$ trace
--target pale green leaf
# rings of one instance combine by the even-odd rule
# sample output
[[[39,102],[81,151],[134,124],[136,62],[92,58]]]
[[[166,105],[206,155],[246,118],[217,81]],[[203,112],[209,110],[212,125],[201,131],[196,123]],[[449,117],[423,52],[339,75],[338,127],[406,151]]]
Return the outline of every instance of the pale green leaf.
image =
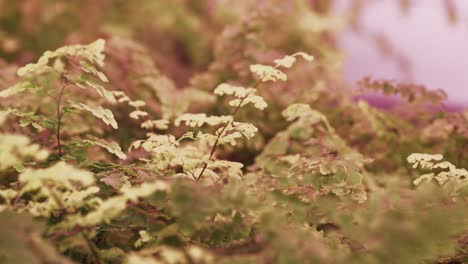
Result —
[[[81,103],[77,104],[71,105],[76,108],[76,109],[89,111],[91,113],[95,116],[100,119],[106,124],[111,126],[115,129],[117,129],[118,125],[116,121],[112,112],[108,109],[106,109],[100,106],[95,107],[93,106],[89,106],[85,104]]]

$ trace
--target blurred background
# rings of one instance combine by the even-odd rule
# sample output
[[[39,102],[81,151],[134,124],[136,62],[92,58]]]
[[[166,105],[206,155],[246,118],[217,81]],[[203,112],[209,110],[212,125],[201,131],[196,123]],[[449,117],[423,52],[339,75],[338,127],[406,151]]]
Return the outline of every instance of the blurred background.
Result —
[[[460,0],[283,0],[260,1],[190,0],[158,1],[138,0],[133,1],[111,0],[90,1],[60,0],[0,0],[0,69],[10,65],[20,65],[35,60],[44,50],[53,49],[65,44],[90,42],[98,37],[120,37],[137,42],[150,50],[151,55],[159,69],[175,81],[179,87],[188,85],[194,74],[215,68],[227,69],[218,65],[227,61],[229,54],[222,59],[222,38],[229,39],[239,22],[244,21],[246,29],[255,16],[275,17],[275,8],[279,10],[278,20],[267,26],[279,25],[310,8],[314,11],[290,24],[290,30],[278,27],[276,32],[263,32],[263,39],[250,46],[260,43],[265,46],[255,52],[268,49],[283,52],[307,49],[326,59],[322,65],[327,67],[327,72],[333,72],[332,65],[339,66],[347,85],[355,87],[357,81],[368,75],[378,79],[391,79],[425,85],[429,89],[442,89],[448,93],[448,105],[461,107],[468,105],[468,1]],[[244,58],[259,60],[281,55],[273,53],[252,56],[244,52]],[[0,88],[4,88],[2,82],[10,84],[8,72],[0,72]],[[280,39],[279,34],[285,35],[285,39]],[[303,34],[299,40],[299,31]],[[391,101],[392,97],[383,100]],[[285,43],[291,37],[291,42]]]
[[[468,1],[462,0],[446,1],[442,0],[406,1],[388,0],[376,0],[372,1],[361,1],[360,19],[359,26],[346,29],[339,39],[339,44],[346,54],[343,70],[345,78],[352,84],[368,74],[376,78],[394,79],[413,82],[424,85],[430,89],[440,88],[448,92],[448,103],[453,106],[466,106],[468,102]],[[350,7],[358,5],[354,1],[344,0],[335,1],[336,12],[346,12]]]

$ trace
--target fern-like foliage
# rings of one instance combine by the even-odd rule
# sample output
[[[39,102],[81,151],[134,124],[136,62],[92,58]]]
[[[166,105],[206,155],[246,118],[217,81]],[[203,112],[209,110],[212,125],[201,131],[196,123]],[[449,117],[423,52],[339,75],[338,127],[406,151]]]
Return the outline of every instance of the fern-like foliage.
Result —
[[[160,1],[95,1],[88,6],[72,1],[0,1],[0,22],[0,57],[0,80],[0,263],[96,263],[100,264],[181,263],[464,263],[467,255],[466,172],[468,138],[467,111],[445,112],[442,105],[428,111],[426,103],[439,103],[446,97],[442,91],[430,91],[421,86],[365,78],[360,84],[363,90],[401,96],[411,103],[384,110],[363,101],[356,102],[345,90],[340,72],[342,54],[332,40],[347,22],[330,11],[332,1]],[[42,53],[44,49],[93,36],[106,37],[87,44],[70,45]],[[411,184],[409,176],[415,174],[408,162],[421,171]],[[18,69],[12,62],[27,61],[32,62]],[[75,21],[78,9],[87,20]]]
[[[413,168],[418,168],[434,171],[429,173],[422,175],[413,181],[414,185],[419,185],[425,182],[430,182],[434,179],[453,196],[457,196],[466,197],[468,188],[468,170],[459,168],[447,161],[442,161],[443,157],[441,154],[435,154],[433,155],[421,153],[414,153],[407,157],[407,161],[411,164],[413,164]]]

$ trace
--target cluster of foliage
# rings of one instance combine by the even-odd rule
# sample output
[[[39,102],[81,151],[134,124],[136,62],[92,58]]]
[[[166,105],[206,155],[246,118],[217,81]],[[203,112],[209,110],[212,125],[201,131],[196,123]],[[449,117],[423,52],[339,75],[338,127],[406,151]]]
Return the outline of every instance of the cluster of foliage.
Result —
[[[125,263],[129,264],[184,263],[468,263],[468,171],[468,117],[468,111],[446,112],[443,105],[446,94],[418,85],[366,78],[359,82],[359,93],[371,90],[401,97],[401,102],[392,109],[382,110],[362,101],[356,102],[340,76],[341,53],[334,44],[334,38],[345,25],[354,23],[355,13],[340,18],[330,11],[331,1],[222,1],[162,1],[140,0],[64,1],[0,0],[0,32],[0,263]]]

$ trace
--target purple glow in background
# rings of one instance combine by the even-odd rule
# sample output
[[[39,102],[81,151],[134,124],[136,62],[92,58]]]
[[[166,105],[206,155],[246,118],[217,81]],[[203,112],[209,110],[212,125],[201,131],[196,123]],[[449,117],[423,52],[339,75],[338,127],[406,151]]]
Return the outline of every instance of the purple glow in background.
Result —
[[[412,1],[412,5],[407,14],[402,13],[397,0],[372,1],[364,10],[362,18],[362,25],[365,31],[384,34],[395,49],[409,59],[412,75],[410,79],[402,72],[396,61],[383,55],[369,38],[350,30],[344,33],[339,45],[346,51],[346,58],[343,67],[344,74],[348,81],[355,86],[355,82],[365,76],[370,75],[375,78],[394,79],[404,81],[411,81],[419,84],[423,84],[430,89],[444,88],[448,95],[449,104],[468,106],[468,0],[455,0],[458,14],[458,20],[457,24],[451,24],[447,16],[442,0],[426,0]],[[350,2],[346,0],[338,0],[337,5],[339,11]]]

